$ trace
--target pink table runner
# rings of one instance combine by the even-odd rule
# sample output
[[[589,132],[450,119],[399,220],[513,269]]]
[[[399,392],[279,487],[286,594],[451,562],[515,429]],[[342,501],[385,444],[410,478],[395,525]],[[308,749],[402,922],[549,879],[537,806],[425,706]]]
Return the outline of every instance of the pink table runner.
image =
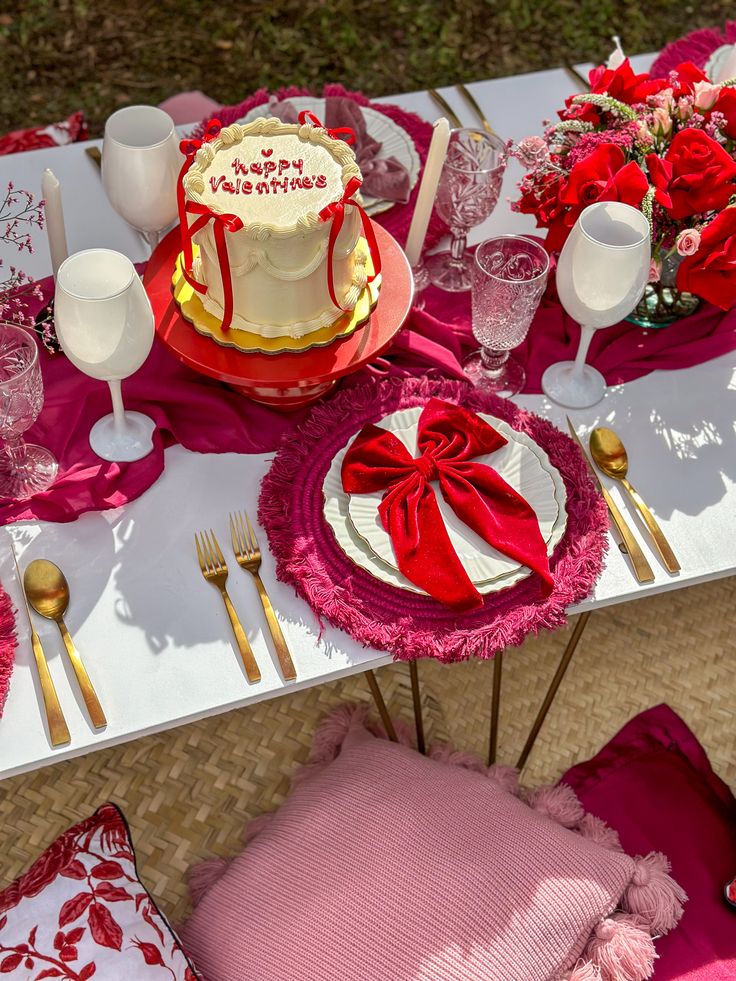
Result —
[[[319,617],[342,629],[367,646],[390,652],[397,659],[435,658],[447,662],[472,658],[491,658],[506,647],[519,645],[530,634],[566,623],[565,609],[588,595],[600,573],[607,544],[608,512],[573,441],[541,417],[495,396],[482,394],[467,383],[421,378],[403,380],[393,379],[344,389],[329,400],[317,405],[303,424],[283,442],[260,491],[259,516],[276,559],[278,578],[292,584]],[[363,425],[377,422],[390,412],[423,404],[432,396],[505,419],[512,427],[527,434],[544,449],[564,480],[567,493],[568,526],[549,563],[555,581],[551,594],[542,597],[539,578],[533,575],[498,593],[485,596],[482,607],[459,615],[431,598],[386,585],[347,559],[323,517],[323,480],[334,456]]]

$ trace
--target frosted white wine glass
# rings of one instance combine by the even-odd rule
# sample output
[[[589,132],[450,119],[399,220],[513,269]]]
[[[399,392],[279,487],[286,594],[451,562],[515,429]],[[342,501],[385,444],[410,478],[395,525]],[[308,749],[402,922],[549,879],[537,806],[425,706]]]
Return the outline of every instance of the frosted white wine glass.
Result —
[[[111,115],[105,125],[102,153],[102,181],[107,196],[116,212],[144,236],[152,251],[157,244],[163,231],[177,218],[176,183],[183,159],[179,146],[179,140],[173,121],[169,115],[157,107],[140,105],[122,108]]]
[[[154,337],[154,315],[143,285],[130,259],[117,252],[104,249],[90,249],[72,255],[63,262],[57,274],[55,301],[55,326],[62,349],[72,363],[87,376],[109,382],[114,412],[96,422],[90,432],[90,444],[97,455],[109,461],[135,461],[145,456],[153,449],[152,434],[156,424],[144,414],[124,410],[120,383],[140,368],[150,352]]]
[[[601,400],[605,390],[605,380],[599,371],[584,363],[594,331],[616,324],[630,313],[642,297],[648,278],[651,248],[649,223],[641,211],[620,202],[597,202],[587,207],[579,217],[564,245],[557,264],[556,279],[558,296],[565,311],[582,326],[576,361],[559,362],[547,368],[542,378],[543,392],[556,403],[573,408],[589,407]]]

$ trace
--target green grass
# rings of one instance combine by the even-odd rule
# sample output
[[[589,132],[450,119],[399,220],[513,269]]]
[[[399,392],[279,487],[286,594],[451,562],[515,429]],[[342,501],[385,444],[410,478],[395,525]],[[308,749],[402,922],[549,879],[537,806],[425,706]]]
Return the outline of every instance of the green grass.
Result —
[[[652,50],[696,27],[722,23],[733,10],[731,0],[707,0],[696,5],[672,0],[527,0],[459,0],[453,3],[430,0],[252,0],[243,2],[199,0],[24,0],[19,4],[4,0],[6,12],[0,14],[0,131],[60,119],[79,107],[86,111],[93,133],[99,133],[106,116],[120,106],[140,102],[155,103],[180,90],[198,88],[225,104],[239,101],[257,87],[292,83],[317,87],[331,80],[378,95],[557,66],[567,62],[602,59],[611,50],[610,35],[619,33],[629,53]]]

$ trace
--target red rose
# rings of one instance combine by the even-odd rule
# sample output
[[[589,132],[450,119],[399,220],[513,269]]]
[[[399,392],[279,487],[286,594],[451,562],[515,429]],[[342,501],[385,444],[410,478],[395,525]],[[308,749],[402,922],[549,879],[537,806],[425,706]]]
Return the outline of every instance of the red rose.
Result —
[[[675,83],[673,86],[673,94],[675,99],[679,98],[684,95],[689,95],[693,93],[695,84],[700,81],[710,81],[705,73],[692,62],[683,62],[673,70],[675,77]],[[669,87],[669,82],[667,82],[665,87]]]
[[[725,117],[726,123],[723,131],[731,140],[736,140],[736,88],[730,87],[721,90],[717,100],[711,109],[711,113],[716,112],[720,113]]]
[[[633,162],[626,163],[624,152],[617,145],[605,143],[601,145],[574,166],[560,195],[560,200],[566,207],[566,211],[551,223],[546,244],[549,252],[560,249],[583,209],[596,201],[619,201],[638,208],[648,189],[648,181],[638,164]]]
[[[590,91],[596,94],[605,94],[616,100],[630,105],[645,102],[647,97],[669,87],[669,82],[664,79],[651,79],[648,73],[635,74],[631,66],[628,57],[615,69],[609,69],[603,66],[591,70],[589,75]]]
[[[528,182],[525,180],[522,185],[522,194],[516,205],[516,210],[522,213],[534,214],[537,219],[538,226],[545,227],[562,211],[563,205],[560,199],[560,194],[564,184],[564,178],[557,173],[551,172]]]
[[[682,291],[690,292],[727,311],[736,303],[736,207],[730,207],[722,211],[702,232],[700,246],[695,254],[684,258],[679,267],[677,277],[677,287]]]
[[[736,162],[723,147],[700,130],[689,128],[679,132],[672,141],[663,159],[653,154],[648,155],[646,160],[657,200],[675,220],[710,211],[717,211],[727,206],[729,199],[736,191]]]

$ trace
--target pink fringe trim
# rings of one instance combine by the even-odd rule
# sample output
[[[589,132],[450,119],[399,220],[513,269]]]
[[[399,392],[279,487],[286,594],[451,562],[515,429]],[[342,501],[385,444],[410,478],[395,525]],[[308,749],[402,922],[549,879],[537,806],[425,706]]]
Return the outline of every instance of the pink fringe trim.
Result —
[[[682,63],[689,61],[702,69],[712,54],[723,45],[736,43],[736,21],[727,21],[723,28],[707,28],[694,31],[682,38],[668,44],[661,52],[653,64],[650,75],[654,78],[666,78],[672,70]]]
[[[2,586],[0,586],[0,719],[2,716],[4,707],[10,688],[10,680],[14,664],[14,656],[17,644],[15,610],[9,596]]]
[[[644,981],[651,976],[656,955],[650,931],[663,932],[676,924],[682,914],[682,905],[688,897],[669,875],[669,862],[659,852],[635,860],[631,881],[622,900],[627,912],[615,911],[596,925],[582,956],[573,956],[573,964],[563,965],[563,973],[556,976],[562,981]],[[292,787],[299,785],[335,760],[349,731],[362,726],[378,738],[386,738],[384,731],[369,719],[367,705],[342,704],[323,720],[316,731],[309,759],[292,777]],[[600,819],[585,813],[572,789],[563,784],[529,791],[523,795],[529,805],[552,820],[606,847],[621,850],[617,835]],[[433,745],[427,754],[432,760],[449,765],[460,766],[485,775],[503,791],[519,796],[518,770],[497,764],[487,768],[475,754],[454,751],[449,745]],[[199,903],[207,891],[227,870],[229,859],[202,862],[191,870],[189,882],[193,905]],[[267,827],[274,814],[266,813],[247,823],[243,838],[247,843]],[[399,722],[396,733],[401,744],[412,745],[411,728]]]

